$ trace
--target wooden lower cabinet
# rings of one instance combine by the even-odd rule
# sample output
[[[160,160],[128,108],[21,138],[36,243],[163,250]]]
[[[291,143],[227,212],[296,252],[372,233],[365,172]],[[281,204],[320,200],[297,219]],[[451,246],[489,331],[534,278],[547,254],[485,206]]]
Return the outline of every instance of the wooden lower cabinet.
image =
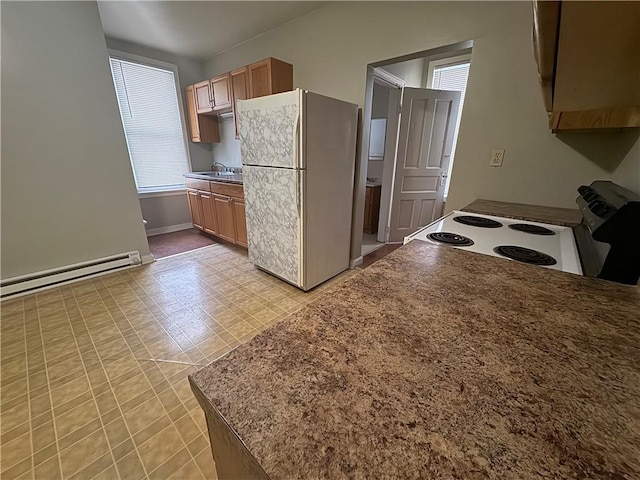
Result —
[[[218,222],[218,228],[217,235],[222,238],[231,242],[235,243],[235,228],[232,202],[232,198],[227,196],[212,194],[213,201],[215,205],[215,209]]]
[[[211,193],[200,191],[199,194],[201,200],[202,210],[202,214],[203,228],[205,232],[215,235],[217,235],[218,231],[217,221],[214,201]]]
[[[243,196],[243,187],[240,185],[187,178],[187,191],[192,220],[194,227],[230,242],[244,247],[248,247],[245,211],[245,204]]]
[[[372,234],[377,233],[378,229],[379,216],[380,212],[380,207],[381,185],[376,185],[374,186],[366,186],[365,203],[365,208],[363,230],[366,233]]]
[[[236,243],[244,247],[248,247],[247,231],[246,224],[245,208],[245,204],[244,200],[235,199],[232,199],[233,212],[236,230]]]
[[[203,214],[202,209],[202,202],[198,190],[192,189],[187,189],[188,199],[189,208],[191,213],[192,218],[192,222],[195,227],[199,229],[204,230]]]

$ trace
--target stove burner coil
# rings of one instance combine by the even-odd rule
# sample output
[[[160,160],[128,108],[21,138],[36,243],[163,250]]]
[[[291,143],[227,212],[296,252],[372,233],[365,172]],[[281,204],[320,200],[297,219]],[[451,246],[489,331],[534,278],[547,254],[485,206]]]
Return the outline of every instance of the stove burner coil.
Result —
[[[487,228],[499,228],[504,225],[500,222],[482,217],[472,216],[457,216],[452,218],[455,221],[462,224],[476,227]]]
[[[554,258],[544,253],[534,250],[518,246],[510,245],[504,245],[493,248],[493,251],[498,254],[511,259],[525,263],[544,266],[549,266],[554,265],[558,262]]]
[[[435,232],[427,235],[427,238],[438,242],[456,246],[470,246],[474,244],[472,240],[466,237],[456,234],[448,232]]]
[[[508,226],[510,227],[508,228],[518,231],[531,234],[538,235],[542,235],[551,236],[557,233],[547,228],[535,225],[527,224],[513,224]]]

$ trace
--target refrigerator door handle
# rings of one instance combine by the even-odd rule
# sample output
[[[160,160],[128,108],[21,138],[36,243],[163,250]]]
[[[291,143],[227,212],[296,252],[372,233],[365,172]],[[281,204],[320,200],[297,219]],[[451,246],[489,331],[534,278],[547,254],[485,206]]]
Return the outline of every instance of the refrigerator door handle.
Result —
[[[300,110],[298,109],[296,113],[295,122],[293,152],[294,150],[294,168],[300,168]]]

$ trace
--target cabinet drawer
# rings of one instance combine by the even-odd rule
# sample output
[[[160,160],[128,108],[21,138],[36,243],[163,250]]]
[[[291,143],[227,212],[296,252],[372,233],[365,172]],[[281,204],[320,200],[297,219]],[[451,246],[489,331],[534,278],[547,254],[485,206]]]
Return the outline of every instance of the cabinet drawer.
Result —
[[[216,182],[210,182],[210,190],[211,192],[238,198],[244,198],[243,187],[242,185],[238,185],[226,183]]]
[[[186,178],[186,187],[191,188],[199,190],[203,190],[209,192],[211,191],[210,188],[209,184],[210,182],[206,180],[197,179],[191,178]]]

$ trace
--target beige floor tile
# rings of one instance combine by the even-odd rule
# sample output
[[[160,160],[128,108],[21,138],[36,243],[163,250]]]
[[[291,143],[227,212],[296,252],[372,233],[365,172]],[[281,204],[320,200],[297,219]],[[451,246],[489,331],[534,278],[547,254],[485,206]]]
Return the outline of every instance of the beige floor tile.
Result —
[[[205,449],[199,454],[194,458],[204,476],[208,479],[217,479],[217,473],[215,467],[215,463],[210,449]]]
[[[78,480],[93,479],[107,469],[114,467],[115,472],[115,467],[113,459],[109,451],[107,452],[79,470],[74,474],[68,478],[71,480]]]
[[[138,450],[144,466],[147,472],[151,472],[168,460],[184,446],[180,436],[174,426],[170,425],[140,446]]]
[[[2,472],[30,457],[32,453],[31,446],[30,432],[28,432],[4,444],[0,448],[0,452],[2,463],[1,470]]]
[[[154,396],[154,397],[128,412],[124,416],[130,432],[131,434],[135,434],[160,418],[166,415],[166,413],[162,404],[158,398]]]
[[[99,418],[99,415],[93,399],[91,399],[61,415],[56,415],[55,420],[58,437],[61,438],[66,436],[83,426]]]
[[[198,426],[189,414],[185,410],[185,414],[174,422],[174,424],[180,435],[184,441],[187,445],[193,440],[201,434],[200,428]]]
[[[20,356],[12,361],[4,362],[0,365],[0,374],[4,383],[7,378],[22,374],[26,376],[27,368],[26,356]],[[3,340],[4,343],[4,337]]]
[[[134,480],[138,480],[146,477],[146,474],[139,458],[137,452],[132,452],[117,462],[116,467],[121,479]]]
[[[182,448],[179,452],[175,454],[152,472],[148,475],[151,480],[165,480],[178,471],[189,462],[193,460],[189,452],[186,448]]]
[[[81,376],[57,388],[54,388],[51,392],[52,399],[54,408],[59,406],[90,390],[89,384],[85,376]]]
[[[7,432],[24,423],[29,422],[29,405],[27,401],[10,409],[2,409],[2,414],[0,426],[0,430],[3,435]]]
[[[251,333],[255,333],[255,330],[251,324],[243,320],[229,327],[228,330],[237,340]]]
[[[147,390],[151,388],[151,386],[146,379],[145,375],[141,371],[141,373],[117,386],[113,387],[113,391],[117,400],[120,404],[124,403]]]
[[[193,459],[187,463],[170,477],[169,476],[170,480],[203,480],[204,478],[197,464]]]
[[[35,467],[34,472],[34,480],[57,480],[62,478],[60,468],[59,458],[55,456]]]
[[[74,357],[69,359],[55,365],[48,367],[47,371],[48,377],[50,382],[53,382],[70,374],[78,371],[82,372],[83,364],[77,357]]]
[[[1,401],[3,405],[10,400],[26,395],[28,391],[28,386],[26,377],[6,385],[2,385],[0,392]]]
[[[130,433],[128,428],[123,418],[119,417],[104,426],[105,432],[110,445],[112,449],[131,438]]]
[[[56,440],[56,435],[54,426],[53,421],[49,421],[38,427],[33,429],[32,439],[34,452],[37,452],[53,444]]]
[[[138,360],[130,353],[125,353],[119,356],[103,360],[104,371],[109,379],[114,379],[133,369],[139,368],[140,364]]]
[[[101,472],[97,475],[93,477],[93,480],[112,480],[118,478],[118,475],[116,467],[117,466],[111,465],[109,467]]]
[[[63,477],[67,477],[77,472],[91,463],[101,457],[109,451],[108,442],[101,428],[100,429],[67,448],[60,453]]]

